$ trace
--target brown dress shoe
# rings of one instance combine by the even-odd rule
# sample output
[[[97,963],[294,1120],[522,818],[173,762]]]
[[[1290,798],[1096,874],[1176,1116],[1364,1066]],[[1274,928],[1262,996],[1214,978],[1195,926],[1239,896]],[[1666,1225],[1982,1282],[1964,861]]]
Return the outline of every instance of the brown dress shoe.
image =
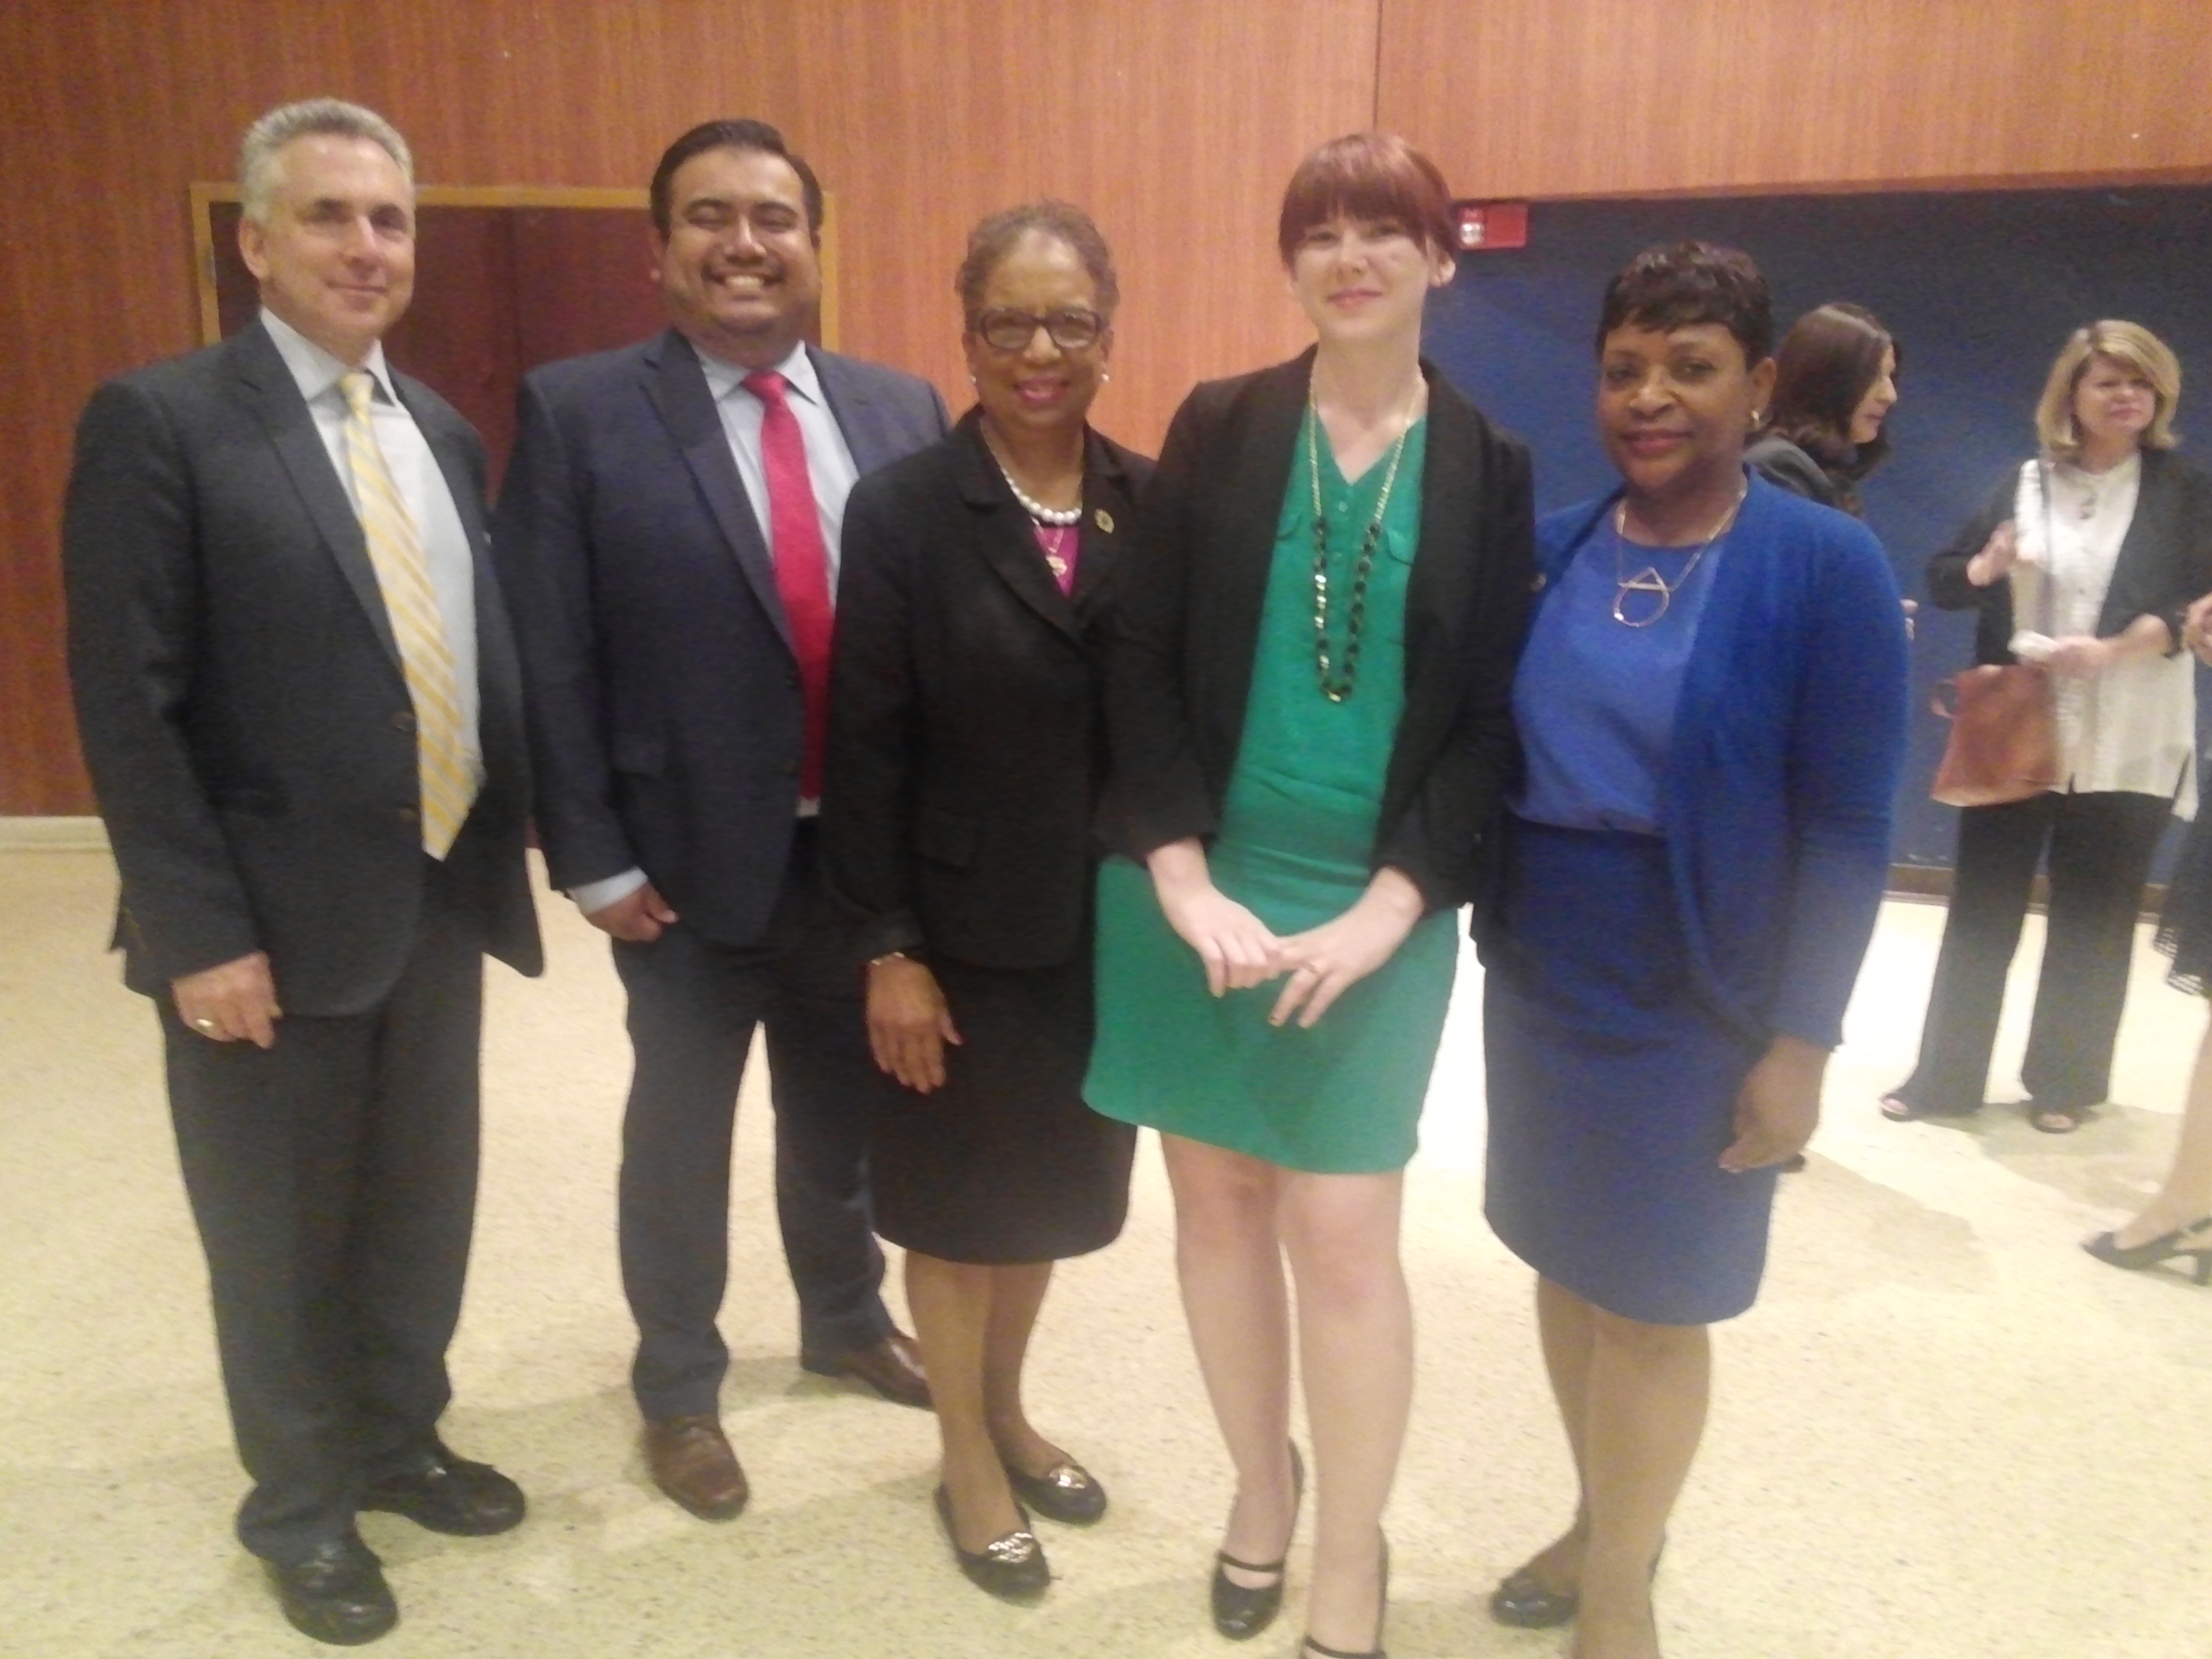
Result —
[[[749,1484],[716,1417],[711,1413],[646,1421],[642,1443],[653,1480],[665,1494],[689,1511],[706,1520],[727,1520],[741,1513],[750,1497]]]
[[[801,1354],[801,1369],[824,1376],[848,1377],[864,1383],[890,1402],[929,1410],[932,1402],[918,1342],[908,1334],[894,1330],[868,1346],[838,1355]]]

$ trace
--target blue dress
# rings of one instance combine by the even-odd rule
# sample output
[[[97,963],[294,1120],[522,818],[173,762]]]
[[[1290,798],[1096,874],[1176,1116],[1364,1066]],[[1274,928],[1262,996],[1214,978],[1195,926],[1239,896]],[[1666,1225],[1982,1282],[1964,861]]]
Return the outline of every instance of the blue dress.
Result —
[[[1733,1138],[1733,1103],[1761,1047],[1698,994],[1664,836],[1662,782],[1685,670],[1722,562],[1758,552],[1719,543],[1685,576],[1691,551],[1620,544],[1606,514],[1547,593],[1522,659],[1514,696],[1529,769],[1506,826],[1494,921],[1512,948],[1491,954],[1484,992],[1489,1135],[1486,1212],[1502,1241],[1544,1276],[1598,1306],[1646,1322],[1702,1325],[1749,1307],[1762,1275],[1775,1170],[1725,1174],[1717,1160]],[[1613,615],[1620,578],[1649,567],[1677,591],[1650,626],[1626,627]],[[1638,622],[1658,608],[1650,591],[1623,595],[1623,614]]]

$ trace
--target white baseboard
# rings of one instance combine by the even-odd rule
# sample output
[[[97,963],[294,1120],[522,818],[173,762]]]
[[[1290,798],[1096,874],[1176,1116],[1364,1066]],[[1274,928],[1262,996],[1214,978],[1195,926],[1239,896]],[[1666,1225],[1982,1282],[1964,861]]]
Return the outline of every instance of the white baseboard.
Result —
[[[0,817],[0,852],[33,851],[106,852],[109,844],[102,821],[95,817]]]

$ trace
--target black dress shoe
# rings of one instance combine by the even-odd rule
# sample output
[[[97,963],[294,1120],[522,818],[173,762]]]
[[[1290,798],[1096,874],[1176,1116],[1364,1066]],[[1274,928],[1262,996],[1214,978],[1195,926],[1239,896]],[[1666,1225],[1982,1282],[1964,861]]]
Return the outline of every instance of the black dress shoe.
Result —
[[[264,1562],[264,1565],[276,1590],[284,1615],[295,1629],[315,1640],[335,1645],[360,1645],[377,1639],[397,1625],[398,1604],[382,1573],[380,1559],[353,1533],[344,1536],[319,1546],[306,1558],[292,1563]]]
[[[800,1368],[812,1374],[860,1381],[889,1401],[926,1410],[933,1405],[918,1345],[913,1338],[895,1330],[866,1347],[840,1354],[800,1354]]]
[[[1215,1569],[1210,1588],[1211,1614],[1216,1632],[1231,1640],[1247,1640],[1263,1632],[1277,1616],[1283,1599],[1288,1556],[1267,1564],[1251,1564],[1217,1551]],[[1304,1467],[1297,1447],[1293,1442],[1289,1448],[1293,1479],[1293,1507],[1291,1534],[1295,1534],[1297,1512],[1303,1496]],[[1230,1567],[1253,1574],[1273,1574],[1273,1582],[1257,1586],[1242,1585],[1227,1577]]]
[[[938,1516],[963,1573],[978,1587],[999,1598],[1018,1602],[1034,1600],[1048,1590],[1051,1577],[1048,1563],[1034,1534],[1024,1526],[995,1539],[981,1552],[969,1553],[958,1543],[949,1493],[941,1484],[935,1489],[934,1502]]]
[[[1103,1485],[1083,1467],[1069,1459],[1063,1459],[1041,1475],[1031,1475],[1001,1460],[1011,1489],[1019,1503],[1049,1519],[1070,1525],[1090,1525],[1100,1520],[1106,1511],[1108,1500]]]
[[[380,1477],[368,1486],[357,1505],[362,1510],[399,1514],[434,1532],[459,1536],[488,1536],[510,1530],[524,1519],[526,1501],[516,1483],[489,1465],[459,1458],[440,1443],[412,1468]]]

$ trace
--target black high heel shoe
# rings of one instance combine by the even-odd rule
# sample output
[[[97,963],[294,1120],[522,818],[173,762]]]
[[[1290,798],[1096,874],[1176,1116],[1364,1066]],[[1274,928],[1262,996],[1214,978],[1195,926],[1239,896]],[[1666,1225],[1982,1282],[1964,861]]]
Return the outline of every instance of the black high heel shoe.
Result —
[[[2212,1215],[2134,1247],[2118,1246],[2115,1233],[2108,1231],[2084,1242],[2083,1249],[2098,1260],[2128,1271],[2142,1271],[2178,1256],[2193,1259],[2193,1282],[2200,1287],[2212,1283]]]
[[[1387,1536],[1383,1534],[1379,1540],[1379,1579],[1375,1648],[1357,1652],[1338,1650],[1319,1643],[1309,1633],[1302,1640],[1301,1656],[1310,1655],[1321,1659],[1389,1659],[1382,1645],[1387,1618],[1389,1567],[1389,1551]]]
[[[1500,1581],[1487,1603],[1493,1620],[1506,1626],[1531,1629],[1553,1628],[1573,1621],[1579,1610],[1579,1590],[1554,1591],[1546,1587],[1528,1565],[1522,1566]],[[1655,1581],[1660,1557],[1655,1554],[1650,1574]]]
[[[1271,1564],[1250,1564],[1217,1551],[1216,1565],[1210,1589],[1212,1619],[1218,1633],[1231,1640],[1247,1640],[1263,1632],[1279,1613],[1285,1583],[1287,1555]],[[1294,1536],[1302,1499],[1304,1470],[1297,1446],[1293,1441],[1289,1448],[1293,1479],[1293,1506],[1291,1531]],[[1227,1576],[1229,1567],[1250,1573],[1274,1575],[1273,1583],[1258,1586],[1239,1585]]]
[[[942,1484],[934,1490],[934,1504],[943,1528],[963,1573],[979,1588],[1005,1601],[1025,1601],[1036,1599],[1048,1590],[1051,1577],[1048,1564],[1040,1545],[1027,1526],[1027,1511],[1020,1511],[1024,1525],[993,1540],[982,1551],[970,1553],[958,1544],[950,1494]]]

